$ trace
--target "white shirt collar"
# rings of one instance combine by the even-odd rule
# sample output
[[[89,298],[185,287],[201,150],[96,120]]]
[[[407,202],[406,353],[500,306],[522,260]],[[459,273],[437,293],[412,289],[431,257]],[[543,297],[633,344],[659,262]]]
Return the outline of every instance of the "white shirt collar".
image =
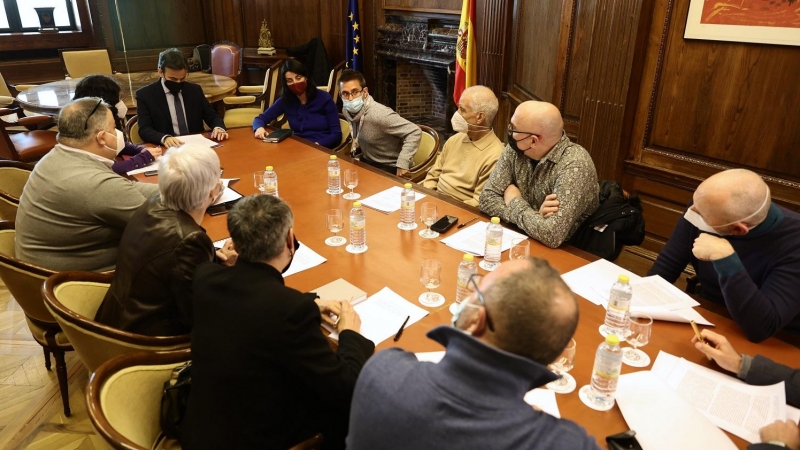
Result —
[[[58,147],[68,151],[85,154],[96,160],[101,162],[106,165],[110,168],[114,163],[114,161],[110,159],[104,157],[84,150],[72,147],[67,146],[60,143],[59,142]]]

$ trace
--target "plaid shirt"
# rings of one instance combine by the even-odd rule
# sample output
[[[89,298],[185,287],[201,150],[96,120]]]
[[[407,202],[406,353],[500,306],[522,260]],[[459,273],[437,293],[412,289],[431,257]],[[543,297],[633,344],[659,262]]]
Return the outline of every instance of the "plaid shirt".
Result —
[[[533,170],[530,158],[506,146],[480,197],[480,209],[485,213],[515,224],[533,238],[552,248],[557,247],[572,236],[584,220],[598,208],[599,204],[597,172],[589,154],[584,148],[571,142],[564,134],[558,143],[539,162]],[[548,194],[556,193],[559,203],[558,212],[548,218],[541,216],[538,211]],[[504,192],[511,183],[521,190],[521,196],[514,199],[507,206],[504,200]]]

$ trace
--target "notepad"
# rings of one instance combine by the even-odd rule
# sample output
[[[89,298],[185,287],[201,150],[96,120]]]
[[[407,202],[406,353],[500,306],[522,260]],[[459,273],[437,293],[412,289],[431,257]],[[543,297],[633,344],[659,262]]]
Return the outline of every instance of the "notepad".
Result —
[[[316,293],[322,300],[343,300],[348,299],[353,306],[367,299],[367,293],[342,278],[340,278],[311,291],[312,293]]]

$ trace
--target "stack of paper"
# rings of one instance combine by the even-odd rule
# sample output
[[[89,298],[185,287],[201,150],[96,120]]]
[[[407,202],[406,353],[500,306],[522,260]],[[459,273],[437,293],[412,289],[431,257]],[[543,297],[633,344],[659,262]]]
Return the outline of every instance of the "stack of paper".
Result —
[[[314,251],[307,246],[301,243],[300,248],[296,251],[290,267],[283,275],[284,278],[297,273],[317,266],[327,261],[325,258]],[[225,238],[214,242],[214,246],[216,250],[220,250],[229,238]]]
[[[486,229],[489,223],[484,221],[480,221],[452,235],[441,240],[441,242],[454,249],[482,257],[484,256]],[[513,239],[518,238],[524,239],[528,236],[505,228],[503,228],[503,239],[501,251],[505,251],[511,248]]]
[[[362,205],[387,214],[400,210],[400,198],[403,188],[399,186],[395,186],[388,189],[361,200]],[[427,195],[415,191],[415,201],[418,201]]]
[[[367,293],[341,278],[339,279],[313,290],[311,292],[315,293],[323,300],[342,300],[349,299],[351,304],[355,305],[367,299]]]
[[[201,146],[211,148],[215,148],[221,146],[218,142],[211,140],[207,138],[202,134],[195,134],[193,135],[188,135],[178,136],[177,139],[183,142],[183,145],[189,144]]]

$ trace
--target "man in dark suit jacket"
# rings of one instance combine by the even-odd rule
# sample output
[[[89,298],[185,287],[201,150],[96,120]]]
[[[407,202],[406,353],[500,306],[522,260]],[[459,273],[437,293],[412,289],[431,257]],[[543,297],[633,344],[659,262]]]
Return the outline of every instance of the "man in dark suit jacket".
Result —
[[[184,143],[174,136],[204,133],[203,121],[212,129],[211,139],[221,140],[227,138],[226,128],[223,120],[206,99],[200,86],[186,81],[188,73],[188,64],[184,55],[178,49],[170,48],[159,54],[158,67],[159,80],[136,91],[139,136],[146,142],[174,147]]]
[[[360,320],[348,300],[323,302],[313,294],[304,294],[285,286],[281,272],[288,268],[298,245],[292,229],[293,216],[290,208],[278,198],[263,194],[243,198],[228,214],[228,228],[239,256],[235,267],[227,268],[211,263],[200,265],[194,275],[194,324],[192,332],[192,389],[181,431],[183,449],[287,449],[321,431],[324,437],[323,448],[343,448],[348,425],[350,403],[356,380],[364,364],[374,351],[374,344],[359,334]],[[337,353],[332,350],[320,329],[321,320],[334,324],[330,314],[338,315],[339,346]]]

